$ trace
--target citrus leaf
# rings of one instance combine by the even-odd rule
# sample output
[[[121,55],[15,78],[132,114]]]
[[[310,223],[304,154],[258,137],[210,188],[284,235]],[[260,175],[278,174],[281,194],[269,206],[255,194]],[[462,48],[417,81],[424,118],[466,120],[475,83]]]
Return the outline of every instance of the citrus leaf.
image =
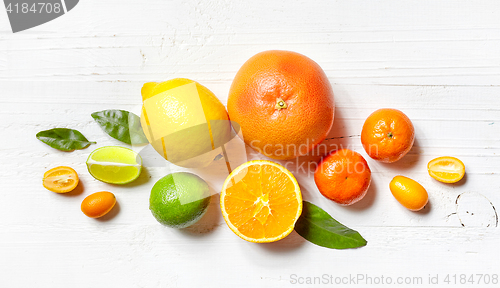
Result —
[[[103,111],[95,112],[91,114],[94,119],[108,135],[122,142],[129,144],[143,144],[148,143],[147,139],[143,132],[140,122],[140,118],[133,113],[122,110],[105,110]]]
[[[295,226],[295,231],[305,239],[317,245],[328,248],[339,249],[358,248],[366,245],[367,241],[356,231],[349,228],[343,225],[331,217],[329,214],[319,207],[304,200],[302,213]]]
[[[91,142],[86,139],[79,131],[71,129],[65,128],[53,128],[53,129],[41,131],[36,134],[36,138],[53,148],[63,151],[71,151],[76,150],[83,149],[87,147],[91,144],[95,144],[97,142]]]

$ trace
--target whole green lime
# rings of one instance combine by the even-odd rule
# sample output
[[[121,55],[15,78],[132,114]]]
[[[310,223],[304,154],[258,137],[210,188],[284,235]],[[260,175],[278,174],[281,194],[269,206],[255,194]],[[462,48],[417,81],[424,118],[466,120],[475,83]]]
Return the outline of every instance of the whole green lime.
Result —
[[[183,172],[178,172],[167,175],[156,182],[151,191],[150,200],[150,210],[157,221],[164,225],[174,228],[185,228],[197,222],[206,213],[211,198],[208,184],[198,176],[191,173]]]

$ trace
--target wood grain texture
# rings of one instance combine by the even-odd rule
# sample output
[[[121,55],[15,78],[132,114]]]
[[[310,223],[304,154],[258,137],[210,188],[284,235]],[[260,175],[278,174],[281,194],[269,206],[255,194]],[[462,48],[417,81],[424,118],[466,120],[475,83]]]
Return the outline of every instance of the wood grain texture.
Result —
[[[15,34],[11,32],[6,13],[0,13],[0,122],[3,142],[0,148],[0,287],[260,287],[329,286],[325,285],[292,285],[293,277],[321,277],[325,274],[340,277],[361,274],[390,277],[423,277],[423,287],[428,286],[428,274],[439,274],[441,282],[447,274],[500,274],[500,253],[497,247],[500,236],[492,206],[500,205],[500,24],[500,6],[496,0],[474,1],[387,1],[262,1],[240,2],[227,0],[185,1],[106,1],[86,0],[62,17],[38,27]],[[229,230],[220,214],[217,193],[224,179],[224,168],[194,170],[207,181],[215,193],[208,214],[196,226],[182,230],[169,229],[157,223],[148,209],[149,193],[154,183],[167,173],[184,169],[165,165],[148,147],[133,147],[143,154],[145,171],[136,182],[123,186],[111,186],[96,180],[86,171],[85,160],[94,148],[110,145],[125,145],[107,136],[89,114],[106,109],[123,109],[140,113],[140,89],[144,82],[186,77],[198,81],[213,91],[225,105],[232,79],[241,65],[255,53],[270,49],[292,50],[311,57],[324,69],[333,87],[337,107],[334,126],[323,149],[328,150],[342,145],[358,151],[367,159],[373,174],[372,185],[365,199],[350,207],[341,207],[321,196],[307,168],[321,153],[291,163],[287,166],[298,178],[305,199],[323,208],[340,222],[360,232],[369,243],[361,249],[340,251],[321,248],[305,241],[295,232],[283,240],[272,244],[251,244],[240,239]],[[364,120],[372,111],[384,107],[399,108],[412,119],[416,132],[416,142],[411,152],[399,162],[389,165],[371,161],[362,148],[359,137]],[[420,182],[428,190],[430,203],[420,214],[407,211],[390,194],[388,183],[398,173]],[[55,127],[75,128],[96,144],[84,150],[67,153],[52,149],[35,139],[36,132]],[[428,160],[445,155],[459,157],[466,164],[466,179],[455,185],[439,183],[428,176],[426,167]],[[76,192],[64,196],[45,190],[40,183],[45,170],[60,165],[72,166],[79,174],[82,183]],[[103,190],[114,192],[119,205],[101,221],[84,217],[79,205],[86,195]],[[248,159],[264,158],[247,147]],[[467,283],[459,287],[499,287]],[[373,287],[359,282],[358,287]]]

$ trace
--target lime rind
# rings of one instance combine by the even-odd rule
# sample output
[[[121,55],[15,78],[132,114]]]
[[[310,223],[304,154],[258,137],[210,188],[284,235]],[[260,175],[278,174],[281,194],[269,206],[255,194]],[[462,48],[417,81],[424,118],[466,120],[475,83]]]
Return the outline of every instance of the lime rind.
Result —
[[[159,223],[172,228],[185,228],[191,226],[201,219],[208,209],[211,199],[210,189],[207,183],[197,175],[186,172],[175,172],[167,175],[157,181],[151,190],[150,199],[150,209],[154,217]]]

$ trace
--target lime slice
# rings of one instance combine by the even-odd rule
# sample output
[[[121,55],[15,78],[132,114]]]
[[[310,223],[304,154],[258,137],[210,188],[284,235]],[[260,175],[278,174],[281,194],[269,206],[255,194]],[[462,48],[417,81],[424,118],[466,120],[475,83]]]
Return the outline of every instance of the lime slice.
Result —
[[[103,182],[114,184],[124,184],[129,183],[137,179],[141,173],[142,165],[142,159],[139,154],[130,149],[117,146],[106,146],[94,150],[89,156],[86,163],[89,173],[95,178]]]

